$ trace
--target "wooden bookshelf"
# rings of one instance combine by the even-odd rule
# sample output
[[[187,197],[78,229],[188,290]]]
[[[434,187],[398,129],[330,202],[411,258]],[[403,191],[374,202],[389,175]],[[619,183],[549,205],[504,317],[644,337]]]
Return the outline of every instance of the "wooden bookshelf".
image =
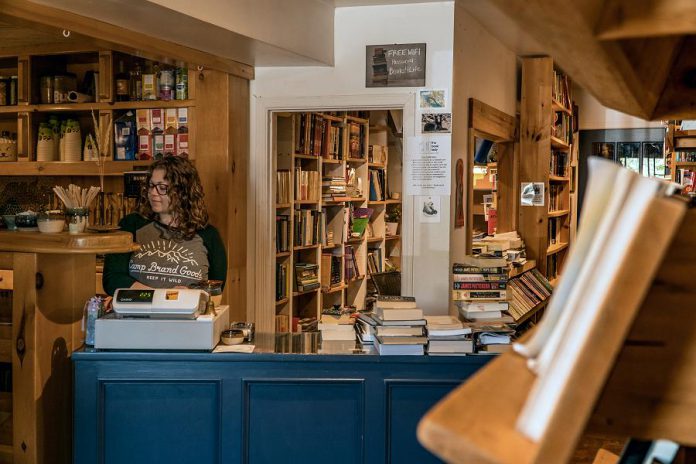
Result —
[[[370,156],[369,146],[375,144],[385,146],[389,144],[390,130],[370,132],[371,119],[356,118],[340,113],[321,113],[304,112],[276,114],[275,169],[289,172],[290,202],[277,198],[276,214],[287,216],[289,248],[287,252],[277,253],[277,262],[286,265],[288,297],[284,303],[275,305],[275,316],[287,317],[291,328],[295,318],[315,317],[320,319],[321,310],[336,304],[364,309],[368,289],[368,260],[374,259],[383,270],[390,251],[399,249],[400,236],[386,236],[386,218],[393,208],[401,209],[401,200],[388,199],[391,192],[401,193],[400,185],[388,185],[389,173],[396,173],[401,178],[401,158],[396,158],[393,163],[385,151],[384,159],[373,160]],[[321,288],[298,293],[295,272],[296,263],[317,264]],[[369,222],[370,237],[366,232],[360,237],[351,237],[349,226],[350,211],[355,208],[371,208],[372,212]],[[322,186],[323,178],[354,179],[354,186],[360,183],[360,191],[348,187],[345,195],[333,194],[332,199],[324,198],[323,192],[329,195],[329,185]],[[381,198],[371,198],[370,170],[381,172],[385,180],[379,191],[384,194]],[[339,262],[340,284],[329,285],[332,273],[324,267]],[[305,184],[297,175],[299,169],[318,173],[305,175],[306,179],[317,175],[320,181],[315,185]],[[311,233],[296,222],[309,215],[318,220],[310,226]],[[354,254],[357,274],[351,277],[347,273]],[[297,198],[298,187],[304,196],[313,195],[318,201]],[[325,245],[328,232],[333,234],[332,245]],[[370,115],[384,116],[387,111],[373,111]],[[332,276],[336,279],[336,267]],[[295,237],[299,232],[304,237]]]
[[[520,206],[518,230],[526,245],[528,258],[536,260],[538,269],[549,279],[554,279],[562,270],[575,227],[574,190],[572,171],[574,167],[574,152],[572,128],[573,119],[571,85],[570,80],[561,72],[555,68],[552,59],[547,57],[522,58],[522,96],[520,110],[520,150],[519,183],[542,183],[544,188],[544,203],[538,206]]]

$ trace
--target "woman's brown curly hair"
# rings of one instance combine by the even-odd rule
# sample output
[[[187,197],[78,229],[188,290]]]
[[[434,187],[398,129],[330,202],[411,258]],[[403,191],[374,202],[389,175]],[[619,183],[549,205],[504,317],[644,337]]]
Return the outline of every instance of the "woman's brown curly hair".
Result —
[[[148,197],[148,187],[155,169],[162,169],[165,173],[164,177],[169,183],[168,195],[172,214],[177,218],[176,224],[169,226],[178,237],[188,240],[192,239],[197,231],[205,227],[208,223],[209,218],[204,199],[203,188],[197,170],[189,160],[176,156],[168,156],[152,163],[149,169],[145,187],[141,193],[140,214],[152,220],[158,220],[158,214],[153,212]]]

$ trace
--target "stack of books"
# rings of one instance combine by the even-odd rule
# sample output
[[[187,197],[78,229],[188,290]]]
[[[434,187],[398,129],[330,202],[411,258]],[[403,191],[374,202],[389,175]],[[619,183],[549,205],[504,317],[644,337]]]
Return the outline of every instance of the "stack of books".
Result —
[[[295,272],[297,291],[300,292],[305,292],[319,288],[320,284],[318,272],[320,267],[316,264],[308,263],[295,263]]]
[[[506,264],[512,267],[519,267],[526,263],[526,248],[524,242],[519,236],[516,231],[512,231],[478,238],[473,241],[472,250],[473,254],[478,257],[505,258]]]
[[[322,201],[336,201],[340,199],[344,199],[346,196],[346,180],[343,176],[336,177],[322,177]]]
[[[513,340],[514,330],[509,323],[499,320],[481,321],[470,326],[474,336],[475,344],[474,348],[476,353],[483,354],[492,354],[505,352],[511,348],[511,344]]]
[[[378,296],[373,313],[371,317],[375,321],[374,332],[374,345],[380,355],[423,355],[427,339],[424,335],[424,327],[426,323],[422,309],[418,308],[414,297],[404,296]]]
[[[318,324],[318,329],[321,333],[321,337],[322,341],[355,341],[354,318],[346,314],[338,315],[326,314],[322,314],[320,322]]]
[[[516,322],[523,318],[529,313],[535,310],[542,303],[546,301],[550,298],[553,288],[546,278],[537,269],[532,269],[512,279],[508,282],[511,299],[509,303],[509,312]]]
[[[474,348],[472,336],[472,329],[464,324],[456,318],[448,316],[425,316],[428,342],[427,353],[430,355],[463,355],[474,352]]]
[[[466,256],[462,262],[453,264],[453,300],[463,318],[468,320],[491,319],[497,319],[503,317],[503,312],[508,310],[508,299],[507,286],[508,276],[505,258],[497,257]]]

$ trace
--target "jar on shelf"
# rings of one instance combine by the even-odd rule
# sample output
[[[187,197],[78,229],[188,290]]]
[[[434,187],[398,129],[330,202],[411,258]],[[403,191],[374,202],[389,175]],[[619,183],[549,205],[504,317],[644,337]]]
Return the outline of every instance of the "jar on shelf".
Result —
[[[73,208],[65,208],[65,214],[68,224],[68,229],[70,234],[76,234],[84,232],[86,228],[88,220],[89,212],[88,207],[77,207]]]
[[[9,82],[9,78],[4,76],[0,76],[0,106],[8,105],[8,98]]]

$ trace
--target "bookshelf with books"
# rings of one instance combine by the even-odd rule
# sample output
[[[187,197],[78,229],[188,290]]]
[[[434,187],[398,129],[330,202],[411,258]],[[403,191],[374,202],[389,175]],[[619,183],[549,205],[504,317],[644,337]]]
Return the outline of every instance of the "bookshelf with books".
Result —
[[[531,193],[542,194],[543,202],[534,201],[532,205],[521,204],[519,214],[519,231],[527,246],[527,257],[536,260],[539,271],[553,283],[562,271],[573,234],[571,230],[575,225],[572,190],[573,119],[571,83],[568,77],[554,66],[552,59],[547,57],[522,58],[522,83],[519,181],[522,187],[529,185]]]
[[[367,280],[371,272],[384,269],[387,208],[401,202],[389,201],[391,192],[400,192],[400,186],[391,191],[388,182],[389,158],[386,138],[383,144],[370,133],[371,115],[367,113],[331,112],[277,113],[274,152],[276,215],[275,239],[276,243],[276,299],[275,312],[277,332],[293,331],[300,319],[311,317],[319,319],[322,309],[336,305],[363,308],[367,294]]]

